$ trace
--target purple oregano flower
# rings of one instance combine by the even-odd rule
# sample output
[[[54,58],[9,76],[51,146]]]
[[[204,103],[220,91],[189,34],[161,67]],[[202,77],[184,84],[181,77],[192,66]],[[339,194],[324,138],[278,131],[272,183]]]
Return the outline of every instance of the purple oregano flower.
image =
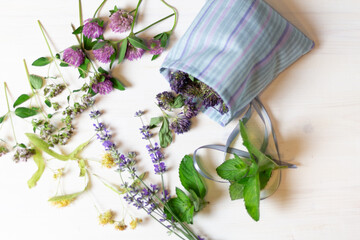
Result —
[[[85,58],[85,54],[83,53],[81,49],[75,48],[70,47],[70,48],[65,49],[63,54],[63,58],[64,62],[65,62],[73,66],[78,67],[83,63]]]
[[[106,43],[103,47],[99,49],[93,50],[94,57],[99,61],[103,63],[107,63],[111,62],[110,57],[114,54],[115,50],[114,49],[110,44]]]
[[[83,30],[82,31],[85,37],[86,36],[88,38],[99,38],[102,34],[103,36],[104,31],[103,27],[102,27],[98,24],[97,19],[90,19],[92,18],[88,19],[84,22]]]
[[[110,21],[109,26],[112,31],[118,33],[122,33],[127,31],[131,29],[131,25],[133,21],[133,16],[128,13],[127,12],[122,10],[118,10],[118,11],[111,15],[110,17]]]

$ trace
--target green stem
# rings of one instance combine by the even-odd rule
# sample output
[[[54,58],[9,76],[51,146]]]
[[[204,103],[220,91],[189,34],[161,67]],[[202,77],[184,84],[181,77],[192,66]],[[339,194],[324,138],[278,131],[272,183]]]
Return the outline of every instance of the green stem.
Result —
[[[175,13],[173,13],[153,23],[141,30],[135,33],[134,34],[136,35],[146,30],[159,23],[175,15]]]
[[[79,14],[80,26],[83,26],[83,20],[82,7],[81,0],[79,0]],[[80,46],[82,46],[83,33],[81,31],[80,38]]]
[[[52,51],[49,43],[46,36],[42,25],[40,21],[41,20],[38,20],[38,24],[39,26],[46,43],[51,56],[54,61],[55,59],[56,59]],[[68,86],[58,65],[55,61],[55,65],[60,75],[62,80],[69,92],[72,97],[72,93]]]
[[[176,9],[167,3],[163,0],[161,0],[165,5],[172,9],[175,15],[174,22],[172,29],[169,31],[170,33],[173,32],[174,28],[175,29],[177,22],[178,15]]]
[[[137,15],[138,11],[138,9],[142,1],[143,0],[139,0],[137,6],[135,10],[135,13],[133,18],[133,22],[132,22],[130,35],[133,34],[133,31]]]
[[[96,10],[93,16],[93,18],[95,18],[97,13],[98,13],[99,9],[100,10],[107,0],[104,0]]]
[[[48,117],[44,114],[44,110],[42,109],[42,105],[39,100],[37,94],[34,90],[31,84],[30,80],[30,76],[29,72],[25,59],[23,59],[24,65],[26,72],[29,84],[34,97],[35,97],[35,99],[37,103],[38,104],[41,111],[42,116],[43,114],[44,119],[48,119]]]
[[[4,87],[6,99],[8,111],[10,118],[12,129],[14,137],[14,139],[16,143],[17,146],[18,144],[18,142],[16,137],[15,130],[13,122],[11,113],[10,112],[10,108],[8,99],[7,90],[7,85],[5,81],[4,83]]]

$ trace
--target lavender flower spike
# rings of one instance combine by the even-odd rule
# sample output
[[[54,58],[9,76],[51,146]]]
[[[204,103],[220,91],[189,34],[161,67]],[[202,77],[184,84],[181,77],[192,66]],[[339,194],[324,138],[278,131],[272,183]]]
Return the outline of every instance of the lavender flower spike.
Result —
[[[93,50],[94,57],[99,61],[103,63],[107,63],[111,62],[110,57],[114,54],[115,50],[114,49],[110,44],[106,43],[103,47],[99,49]]]
[[[85,58],[85,54],[83,53],[81,49],[75,48],[70,47],[65,50],[64,51],[63,56],[63,60],[67,63],[76,67],[78,67],[83,63]]]
[[[127,31],[131,29],[131,25],[133,21],[133,16],[128,13],[127,12],[122,10],[119,10],[110,16],[110,22],[109,26],[112,31],[118,33],[122,33]]]
[[[86,20],[82,31],[85,37],[86,36],[88,38],[99,38],[102,34],[103,36],[104,31],[103,27],[102,27],[98,24],[97,19],[91,19],[91,18]]]

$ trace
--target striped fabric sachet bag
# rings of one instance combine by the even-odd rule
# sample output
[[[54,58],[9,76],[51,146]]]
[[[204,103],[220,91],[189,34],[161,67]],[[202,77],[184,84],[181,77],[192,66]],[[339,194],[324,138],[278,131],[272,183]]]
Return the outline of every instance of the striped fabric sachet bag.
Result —
[[[314,43],[295,27],[279,14],[263,0],[208,0],[194,20],[188,30],[169,52],[162,65],[160,71],[169,82],[171,72],[180,71],[185,72],[203,82],[215,90],[229,108],[228,112],[222,115],[214,108],[209,108],[204,112],[212,119],[224,126],[239,115],[250,102],[263,91],[266,86],[280,73],[300,57],[308,52],[314,47]]]

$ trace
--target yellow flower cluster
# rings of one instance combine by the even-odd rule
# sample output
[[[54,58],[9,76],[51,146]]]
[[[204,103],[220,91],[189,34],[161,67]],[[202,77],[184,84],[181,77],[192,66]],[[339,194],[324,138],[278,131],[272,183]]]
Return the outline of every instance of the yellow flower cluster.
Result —
[[[98,220],[99,218],[99,222],[101,225],[112,224],[113,224],[115,229],[117,230],[124,231],[128,227],[125,222],[124,219],[120,221],[114,221],[114,215],[112,211],[110,210],[107,211],[99,215]],[[129,224],[131,229],[135,229],[137,227],[138,223],[142,223],[142,219],[138,218],[134,218]]]
[[[137,226],[137,224],[142,222],[142,219],[136,218],[134,219],[130,222],[130,227],[131,229],[135,229]]]
[[[71,200],[66,200],[52,201],[51,204],[59,208],[68,206],[74,199],[69,199]]]
[[[110,153],[105,153],[107,154],[103,155],[101,162],[102,166],[107,168],[111,168],[116,166],[116,163],[114,162],[114,158],[112,157]]]
[[[56,179],[57,179],[63,176],[64,172],[64,168],[59,168],[61,169],[57,169],[54,173],[53,178]]]
[[[120,230],[121,231],[125,230],[127,227],[127,226],[124,221],[124,220],[116,222],[115,222],[114,226],[116,230]]]
[[[100,214],[98,218],[99,218],[99,223],[102,225],[109,224],[113,224],[114,222],[113,218],[113,214],[111,210],[109,210],[107,211],[102,214]]]

